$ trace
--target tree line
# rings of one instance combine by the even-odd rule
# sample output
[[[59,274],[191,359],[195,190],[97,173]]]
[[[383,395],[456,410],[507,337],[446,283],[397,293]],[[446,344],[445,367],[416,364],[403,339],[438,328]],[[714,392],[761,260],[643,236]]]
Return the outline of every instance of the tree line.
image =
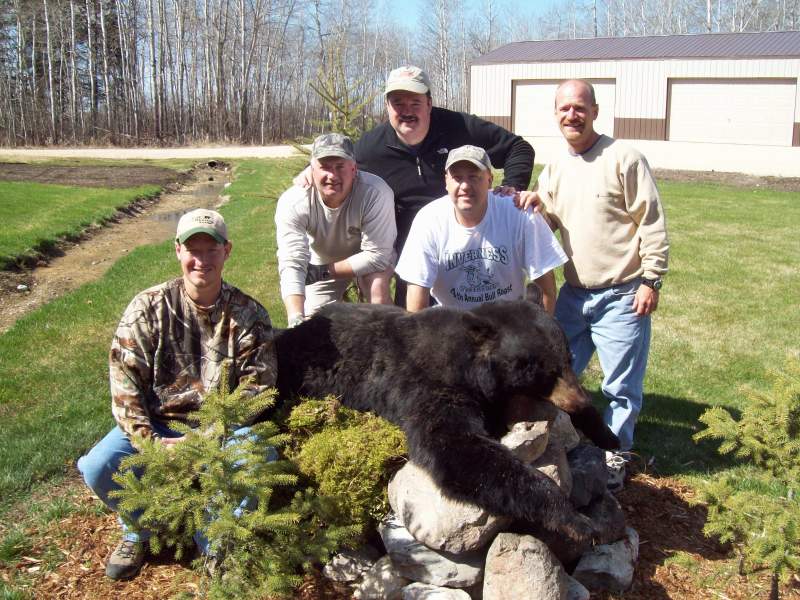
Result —
[[[382,117],[381,89],[389,70],[402,64],[415,64],[426,70],[432,79],[434,104],[458,110],[467,110],[469,62],[475,58],[508,42],[532,39],[603,37],[701,32],[793,30],[800,26],[800,0],[565,0],[540,13],[500,0],[426,0],[418,15],[398,17],[380,0],[0,0],[0,144],[7,146],[63,144],[165,145],[222,142],[265,144],[269,142],[309,137],[330,126],[356,133]]]

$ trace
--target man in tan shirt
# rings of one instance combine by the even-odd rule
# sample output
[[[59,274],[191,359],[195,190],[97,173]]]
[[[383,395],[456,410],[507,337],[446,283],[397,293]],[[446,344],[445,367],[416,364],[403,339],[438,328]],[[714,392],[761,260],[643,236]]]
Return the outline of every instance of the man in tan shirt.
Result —
[[[650,314],[657,309],[662,279],[667,270],[668,244],[664,213],[652,174],[645,158],[636,150],[592,129],[599,110],[592,85],[582,80],[570,80],[561,84],[556,92],[555,115],[568,146],[541,172],[536,191],[520,194],[523,205],[541,204],[553,228],[559,230],[569,262],[565,264],[565,283],[560,290],[556,306],[556,317],[568,336],[576,374],[583,371],[596,350],[604,375],[602,390],[609,403],[605,413],[605,421],[620,440],[622,455],[608,457],[610,466],[622,467],[612,471],[619,477],[608,483],[611,488],[621,488],[624,475],[624,462],[632,448],[635,423],[642,406],[642,391],[651,333]]]

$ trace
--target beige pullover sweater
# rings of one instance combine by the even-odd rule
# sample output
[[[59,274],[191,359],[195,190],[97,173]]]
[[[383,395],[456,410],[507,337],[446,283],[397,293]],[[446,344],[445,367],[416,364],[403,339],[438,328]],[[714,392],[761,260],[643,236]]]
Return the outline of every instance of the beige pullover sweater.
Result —
[[[541,173],[537,186],[548,216],[560,231],[564,249],[570,260],[565,266],[565,278],[572,286],[594,289],[620,284],[641,276],[652,279],[663,276],[667,272],[668,243],[664,213],[654,179],[644,156],[636,150],[602,134],[597,142],[585,153],[577,156],[565,148]]]

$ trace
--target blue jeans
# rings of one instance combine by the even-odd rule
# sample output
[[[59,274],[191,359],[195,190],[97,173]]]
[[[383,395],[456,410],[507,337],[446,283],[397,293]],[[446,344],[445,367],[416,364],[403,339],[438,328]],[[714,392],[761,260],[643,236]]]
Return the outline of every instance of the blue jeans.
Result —
[[[577,288],[565,283],[560,290],[556,304],[555,316],[567,336],[572,357],[573,370],[580,376],[596,349],[603,374],[602,393],[610,401],[604,413],[604,421],[619,438],[621,451],[632,449],[636,419],[642,408],[643,383],[648,357],[651,332],[651,316],[638,316],[633,309],[633,301],[641,280],[637,278],[631,282],[600,289],[589,289]]]
[[[78,460],[77,466],[87,485],[111,511],[118,512],[118,500],[108,494],[112,491],[119,490],[120,486],[112,479],[112,475],[117,472],[123,459],[138,452],[119,427],[116,426],[84,456]],[[144,542],[150,538],[149,530],[131,531],[122,520],[118,518],[123,531],[123,539],[138,542]],[[180,438],[181,434],[158,422],[152,422],[153,431],[164,438]],[[209,554],[209,542],[202,531],[198,531],[193,535],[198,548],[205,554]],[[246,497],[234,512],[237,517],[252,504]],[[239,436],[247,434],[249,427],[236,429],[233,436]],[[277,453],[272,449],[267,459],[271,461],[277,460]],[[135,521],[140,517],[141,511],[132,513],[131,518]]]

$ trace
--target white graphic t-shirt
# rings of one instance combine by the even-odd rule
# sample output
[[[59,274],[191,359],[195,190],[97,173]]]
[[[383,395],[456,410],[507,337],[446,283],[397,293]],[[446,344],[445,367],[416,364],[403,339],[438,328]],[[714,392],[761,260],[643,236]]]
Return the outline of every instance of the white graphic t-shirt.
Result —
[[[430,288],[432,296],[443,306],[469,308],[491,300],[515,300],[523,298],[525,277],[532,281],[567,261],[567,257],[540,214],[517,209],[510,197],[496,195],[490,192],[487,212],[480,224],[471,228],[460,225],[455,217],[453,204],[449,196],[444,196],[423,207],[415,217],[395,271],[407,283]]]

